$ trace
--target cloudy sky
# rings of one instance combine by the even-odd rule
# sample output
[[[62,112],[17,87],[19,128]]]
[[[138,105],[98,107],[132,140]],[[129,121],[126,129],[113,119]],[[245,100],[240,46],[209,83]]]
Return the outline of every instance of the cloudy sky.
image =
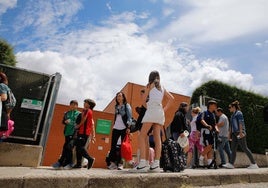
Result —
[[[62,79],[57,103],[68,104],[71,99],[78,99],[81,107],[84,98],[94,98],[97,103],[96,110],[103,110],[117,92],[128,82],[132,82],[143,85],[147,83],[149,72],[157,69],[161,75],[161,81],[165,88],[173,92],[190,96],[196,87],[207,81],[216,79],[241,88],[268,96],[268,21],[268,0],[262,0],[132,0],[42,0],[0,0],[0,37],[8,41],[14,48],[19,67],[50,74],[57,72],[61,73]]]

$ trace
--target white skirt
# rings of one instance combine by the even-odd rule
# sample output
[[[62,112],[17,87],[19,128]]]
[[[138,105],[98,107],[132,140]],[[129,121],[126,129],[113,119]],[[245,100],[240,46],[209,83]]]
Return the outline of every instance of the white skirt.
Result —
[[[144,116],[142,120],[142,123],[156,123],[162,125],[164,125],[165,119],[164,111],[161,104],[157,103],[152,103],[148,102],[147,105],[147,109]]]

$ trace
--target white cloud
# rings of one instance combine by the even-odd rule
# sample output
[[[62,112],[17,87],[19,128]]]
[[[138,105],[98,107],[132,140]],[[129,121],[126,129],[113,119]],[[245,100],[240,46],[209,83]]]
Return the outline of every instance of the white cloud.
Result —
[[[265,83],[261,85],[255,85],[254,90],[253,91],[264,94],[266,97],[267,95],[267,93],[268,83]]]
[[[175,12],[175,10],[170,8],[164,8],[163,10],[163,14],[166,18],[167,17],[171,15]]]
[[[258,43],[260,42],[254,44],[258,47],[262,47],[262,43]]]
[[[111,12],[112,10],[111,2],[107,3],[106,4],[107,9]]]
[[[153,42],[149,40],[148,36],[140,32],[140,27],[132,22],[124,20],[123,23],[119,21],[107,24],[102,27],[91,27],[85,30],[74,32],[60,38],[54,39],[54,43],[49,47],[47,51],[26,51],[17,53],[18,67],[52,74],[59,71],[63,76],[57,102],[67,104],[72,99],[78,99],[81,107],[84,98],[94,98],[97,102],[96,109],[101,110],[105,107],[119,90],[128,82],[133,82],[139,84],[146,85],[150,71],[155,70],[159,70],[163,85],[170,91],[186,95],[191,95],[192,91],[206,81],[217,79],[240,87],[244,89],[253,89],[253,77],[230,69],[224,60],[218,60],[206,59],[201,61],[188,51],[175,47],[168,43],[160,42]],[[121,16],[116,17],[120,20]]]
[[[158,23],[157,19],[153,18],[151,19],[150,19],[146,22],[147,23],[142,26],[143,31],[146,31],[150,29],[154,28],[154,25],[155,27]]]
[[[266,40],[262,42],[256,42],[255,45],[256,46],[260,48],[264,47],[268,47],[268,40]]]
[[[18,16],[14,25],[14,29],[16,32],[20,32],[26,29],[33,28],[35,32],[31,34],[31,38],[38,37],[48,37],[57,33],[61,29],[67,26],[74,19],[73,17],[82,7],[81,1],[64,1],[60,0],[50,1],[40,1],[30,0],[25,3],[25,6],[22,13]]]
[[[215,42],[232,40],[232,39],[249,35],[253,33],[261,32],[268,33],[268,22],[265,20],[268,16],[268,1],[264,0],[216,0],[218,1],[206,0],[201,1],[191,0],[187,1],[181,0],[190,7],[188,11],[177,19],[169,23],[164,29],[157,33],[156,38],[168,39],[173,37],[182,38],[187,42],[198,43]]]
[[[111,25],[119,23],[126,23],[135,22],[136,19],[147,19],[149,17],[149,13],[145,12],[143,12],[140,14],[138,14],[134,11],[130,12],[123,12],[120,14],[113,14],[109,19],[102,22],[102,23]]]
[[[17,0],[1,0],[0,3],[0,16],[5,13],[8,9],[11,9],[15,7],[17,3]]]

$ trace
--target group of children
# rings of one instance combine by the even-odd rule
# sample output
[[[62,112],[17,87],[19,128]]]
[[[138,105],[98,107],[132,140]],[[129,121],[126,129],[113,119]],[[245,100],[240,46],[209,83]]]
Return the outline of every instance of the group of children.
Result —
[[[78,112],[78,102],[75,100],[70,101],[70,110],[66,112],[63,117],[62,123],[64,124],[64,130],[65,142],[63,146],[62,153],[60,157],[57,162],[52,165],[53,168],[57,169],[61,167],[65,169],[78,168],[82,168],[82,158],[87,159],[87,167],[88,169],[92,168],[95,159],[88,154],[87,149],[90,141],[95,142],[95,132],[93,116],[93,109],[96,104],[93,100],[89,99],[84,99],[84,107],[82,112]],[[76,164],[73,164],[73,150],[75,146],[76,154]]]

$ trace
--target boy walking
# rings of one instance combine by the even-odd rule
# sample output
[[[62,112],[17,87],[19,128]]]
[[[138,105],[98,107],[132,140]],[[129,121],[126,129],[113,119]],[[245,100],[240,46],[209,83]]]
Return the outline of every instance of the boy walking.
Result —
[[[203,112],[201,118],[202,129],[201,130],[201,140],[204,147],[204,149],[200,156],[199,160],[199,164],[200,166],[204,166],[204,160],[206,157],[207,161],[207,164],[208,168],[211,166],[213,155],[212,145],[214,144],[213,135],[212,131],[216,130],[215,129],[216,123],[216,119],[214,113],[217,108],[217,102],[213,100],[210,100],[209,102],[208,100],[207,111]]]
[[[90,156],[85,148],[85,146],[89,137],[91,137],[92,142],[94,143],[95,141],[95,132],[93,116],[93,108],[94,108],[96,104],[93,100],[89,99],[85,99],[84,102],[84,108],[82,114],[81,122],[75,127],[77,130],[76,149],[76,165],[72,168],[81,168],[82,166],[82,157],[87,158],[88,162],[87,168],[90,169],[93,165],[93,164],[95,160],[96,159]]]
[[[73,152],[72,154],[73,146],[73,138],[75,131],[76,120],[78,116],[81,113],[77,110],[78,106],[78,102],[76,100],[72,100],[71,102],[70,100],[70,110],[64,113],[64,116],[62,122],[65,125],[64,130],[65,142],[63,146],[62,153],[60,158],[57,162],[52,165],[53,168],[57,169],[63,166],[65,168],[63,169],[68,169],[72,168],[73,160]]]

